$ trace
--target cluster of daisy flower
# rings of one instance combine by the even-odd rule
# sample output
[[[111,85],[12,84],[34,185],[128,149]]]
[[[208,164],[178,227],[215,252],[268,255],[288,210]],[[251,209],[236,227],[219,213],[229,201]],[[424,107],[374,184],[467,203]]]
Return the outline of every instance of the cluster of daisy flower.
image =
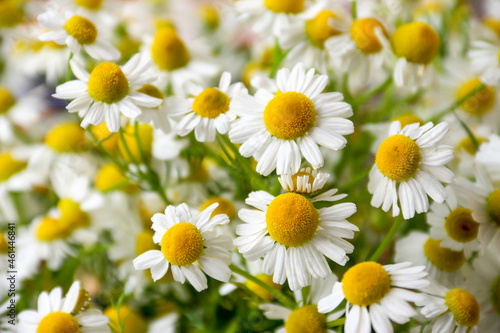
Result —
[[[226,332],[335,332],[358,333],[424,332],[443,333],[500,332],[500,108],[497,97],[500,80],[500,3],[496,0],[146,0],[0,0],[0,328],[2,332],[85,333]]]

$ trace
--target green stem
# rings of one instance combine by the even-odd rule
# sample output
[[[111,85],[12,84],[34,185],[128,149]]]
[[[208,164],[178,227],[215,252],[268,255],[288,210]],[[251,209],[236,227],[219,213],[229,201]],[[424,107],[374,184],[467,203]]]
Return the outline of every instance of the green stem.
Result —
[[[345,318],[341,318],[336,320],[328,322],[327,323],[327,327],[332,328],[330,327],[335,327],[339,326],[344,325],[345,321]]]
[[[463,128],[467,133],[471,141],[474,146],[476,151],[479,149],[479,144],[476,138],[473,133],[470,129],[465,123],[458,115],[455,111],[454,114],[456,118],[460,123]]]
[[[22,206],[22,202],[20,196],[22,194],[15,192],[10,192],[10,195],[12,199],[16,212],[18,216],[18,220],[19,224],[23,224],[26,220],[25,219],[24,212],[25,212]]]
[[[357,107],[358,106],[373,96],[381,91],[385,90],[391,83],[392,85],[392,76],[389,76],[383,83],[376,87],[375,87],[368,91],[355,98],[353,102],[353,108]]]
[[[402,212],[396,219],[388,233],[382,242],[376,250],[374,254],[370,257],[369,261],[378,261],[387,248],[389,247],[393,239],[397,233],[401,226],[405,220],[403,217]]]
[[[357,18],[357,5],[356,1],[353,1],[352,4],[352,17],[355,21]]]
[[[232,264],[229,267],[233,272],[244,277],[249,280],[253,282],[264,289],[271,294],[280,302],[287,307],[293,310],[296,306],[295,302],[291,300],[291,299],[269,285],[242,269]]]
[[[91,130],[90,130],[88,131],[94,140],[96,145],[97,145],[98,150],[114,163],[117,166],[123,171],[126,172],[127,170],[126,166],[122,165],[123,164],[108,151],[102,146],[101,142],[105,140],[106,139],[100,140],[98,141],[94,134],[93,134]]]
[[[457,101],[447,108],[439,112],[435,116],[430,119],[430,121],[435,122],[437,121],[450,112],[454,111],[455,109],[459,107],[464,103],[483,89],[487,87],[484,83],[481,83],[477,88],[473,90],[463,97],[457,100]]]
[[[71,67],[70,62],[73,56],[73,53],[70,52],[69,58],[68,60],[67,67],[66,82],[70,81],[71,77]]]

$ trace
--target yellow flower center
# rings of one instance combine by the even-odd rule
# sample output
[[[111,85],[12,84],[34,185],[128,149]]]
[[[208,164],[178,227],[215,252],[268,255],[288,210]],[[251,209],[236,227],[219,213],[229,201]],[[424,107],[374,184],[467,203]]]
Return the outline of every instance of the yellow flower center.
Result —
[[[137,256],[138,256],[150,250],[156,250],[158,249],[158,245],[156,245],[153,241],[154,232],[151,230],[143,230],[142,232],[137,235],[136,244],[136,252]]]
[[[382,45],[375,33],[375,28],[380,28],[385,36],[387,36],[385,29],[379,21],[373,18],[364,18],[355,20],[351,26],[351,36],[358,49],[367,54],[377,53],[382,50]]]
[[[469,242],[477,238],[478,231],[479,225],[472,217],[472,210],[465,208],[457,208],[450,212],[446,219],[445,224],[445,228],[449,237],[458,242],[462,242],[464,243]]]
[[[278,138],[286,140],[295,139],[304,135],[313,127],[316,117],[315,107],[313,103],[308,97],[301,93],[295,92],[288,92],[277,94],[267,105],[264,111],[264,121],[267,128],[272,135]]]
[[[78,42],[78,43],[83,45],[88,44],[92,44],[96,41],[97,35],[97,29],[94,24],[94,23],[87,19],[78,15],[73,16],[65,23],[64,28],[68,34],[75,38]]]
[[[45,241],[49,242],[59,238],[66,238],[71,234],[71,230],[64,226],[60,221],[50,217],[44,217],[40,222],[37,228],[36,233],[37,238],[41,241]]]
[[[8,253],[8,248],[9,246],[7,241],[3,233],[0,232],[0,254],[4,254]]]
[[[492,109],[495,104],[496,98],[496,92],[494,88],[490,86],[487,86],[482,89],[472,96],[467,99],[461,106],[468,113],[474,115],[482,115],[486,113]],[[474,78],[463,83],[457,91],[456,95],[458,100],[464,98],[478,88],[482,83],[479,78]]]
[[[217,28],[219,25],[219,14],[215,6],[211,5],[205,5],[201,7],[200,14],[201,18],[203,22],[208,28],[213,30]]]
[[[399,57],[404,57],[409,62],[420,64],[429,64],[434,59],[438,52],[440,45],[440,38],[438,34],[429,24],[422,22],[412,22],[401,26],[392,34],[391,42],[394,53]]]
[[[496,190],[490,194],[487,200],[487,211],[490,217],[497,226],[500,227],[500,189]]]
[[[308,184],[310,184],[312,189],[312,186],[314,182],[314,178],[311,173],[301,171],[292,175],[293,188],[296,193],[307,193],[298,190],[297,180],[299,177],[303,177],[308,176]]]
[[[393,121],[399,121],[401,124],[401,128],[403,128],[411,124],[418,123],[422,126],[423,122],[420,117],[410,112],[408,112],[403,114],[402,114],[394,118]]]
[[[144,84],[141,88],[136,91],[139,92],[155,98],[159,99],[163,101],[164,97],[164,95],[156,86],[149,84]]]
[[[273,300],[275,298],[272,294],[262,287],[250,280],[247,280],[245,283],[246,287],[253,292],[263,299],[269,302]],[[273,288],[281,292],[282,286],[273,282],[273,277],[262,273],[255,276],[257,278]]]
[[[190,60],[190,55],[184,43],[177,34],[174,29],[167,27],[158,30],[154,38],[152,46],[152,59],[160,69],[168,71],[173,71],[187,65]]]
[[[306,305],[293,311],[286,320],[285,327],[287,333],[318,333],[327,332],[326,321],[326,316],[318,311],[317,305]]]
[[[5,113],[15,104],[15,100],[13,96],[10,92],[10,91],[4,88],[0,87],[0,115]]]
[[[491,300],[498,314],[499,313],[500,315],[500,276],[498,276],[498,277],[493,285],[491,292]]]
[[[2,0],[0,3],[0,27],[11,27],[17,24],[22,22],[24,14],[21,6],[21,2],[17,0]]]
[[[67,228],[71,230],[78,228],[82,228],[86,227],[90,225],[90,217],[86,212],[82,211],[79,204],[75,202],[70,199],[62,199],[58,201],[57,208],[61,211],[60,221],[63,227]]]
[[[462,150],[466,151],[467,153],[471,155],[475,155],[477,151],[477,149],[470,137],[471,136],[466,136],[465,138],[461,140],[457,146],[457,151]],[[483,143],[487,141],[487,138],[476,136],[476,139],[479,145],[479,146]]]
[[[274,12],[279,13],[296,14],[302,12],[304,8],[304,0],[264,0],[264,5],[270,10]]]
[[[229,110],[230,99],[225,93],[215,88],[210,87],[204,90],[195,98],[192,107],[194,112],[198,115],[202,117],[211,118],[215,118]]]
[[[231,220],[236,217],[236,213],[235,208],[232,202],[224,198],[220,197],[212,197],[205,201],[200,207],[200,212],[204,210],[210,206],[215,203],[218,203],[219,205],[214,211],[211,215],[210,218],[212,218],[217,215],[222,214],[226,214],[229,218]]]
[[[303,196],[295,193],[286,193],[278,196],[271,202],[267,209],[266,216],[267,228],[270,236],[279,243],[286,246],[299,246],[311,240],[315,234],[319,224],[319,216],[318,212],[311,202]]]
[[[458,324],[462,326],[468,327],[472,327],[477,325],[479,321],[480,316],[480,312],[479,305],[475,297],[468,292],[460,288],[456,288],[451,290],[446,294],[445,298],[445,302]]]
[[[63,123],[55,126],[48,132],[45,138],[45,143],[51,148],[56,151],[60,153],[76,152],[80,152],[86,148],[85,132],[83,128],[79,125],[75,123]]]
[[[321,49],[324,49],[324,42],[328,39],[341,33],[330,26],[329,21],[337,16],[335,14],[332,10],[323,10],[315,18],[308,20],[305,24],[306,34],[312,44]]]
[[[406,181],[416,173],[418,169],[421,157],[420,149],[419,148],[415,141],[404,135],[396,134],[385,139],[380,146],[377,152],[375,162],[380,172],[387,177],[395,181]]]
[[[144,318],[137,312],[131,309],[128,305],[122,304],[117,311],[117,309],[113,307],[109,307],[102,313],[110,319],[109,327],[110,326],[113,332],[130,333],[147,332],[148,325]]]
[[[103,0],[75,0],[76,4],[87,9],[91,10],[95,10],[100,9],[100,8],[102,4]]]
[[[50,313],[43,318],[40,322],[37,329],[37,333],[80,333],[81,331],[77,319],[70,314],[58,311]]]
[[[138,190],[138,185],[130,183],[128,179],[116,165],[111,163],[105,165],[99,169],[95,179],[95,184],[96,188],[102,192],[106,192],[116,190],[120,190],[126,193],[133,194]]]
[[[162,238],[161,250],[168,262],[173,265],[182,266],[187,266],[195,262],[201,257],[204,247],[203,239],[200,231],[196,226],[188,222],[181,222],[169,228]]]
[[[115,153],[118,143],[119,137],[119,133],[111,133],[107,127],[105,120],[104,122],[99,125],[95,126],[91,126],[90,130],[95,137],[97,141],[99,141],[103,148],[112,153]]]
[[[439,269],[448,272],[452,272],[456,271],[462,267],[465,262],[465,257],[463,251],[457,252],[440,246],[440,240],[436,240],[429,238],[424,245],[424,252],[428,260],[435,266]]]
[[[6,152],[0,154],[0,183],[8,179],[15,174],[23,170],[27,166],[27,162],[19,161],[13,158],[10,153]]]
[[[391,280],[389,275],[382,265],[375,262],[364,262],[351,267],[344,275],[342,281],[342,286],[345,297],[352,304],[363,306],[371,305],[378,302],[389,292],[391,285]]]
[[[485,25],[489,28],[500,38],[500,21],[492,17],[489,17],[484,20]]]
[[[133,125],[127,125],[124,134],[125,144],[120,140],[118,143],[118,147],[120,152],[125,160],[130,163],[131,162],[130,155],[131,155],[133,160],[137,161],[141,161],[141,156],[138,143],[136,139],[135,130]],[[153,135],[153,128],[148,124],[138,124],[138,135],[140,140],[141,146],[142,151],[145,157],[148,162],[151,158]]]
[[[90,75],[88,83],[88,91],[90,96],[96,101],[110,104],[115,103],[123,99],[129,92],[129,83],[127,78],[119,66],[110,62],[104,62],[94,68]]]

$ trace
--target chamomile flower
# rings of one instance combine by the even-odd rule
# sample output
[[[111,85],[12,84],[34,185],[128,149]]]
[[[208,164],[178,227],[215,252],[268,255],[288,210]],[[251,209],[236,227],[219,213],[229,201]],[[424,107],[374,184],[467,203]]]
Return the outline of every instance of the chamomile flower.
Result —
[[[414,266],[409,262],[383,266],[375,262],[362,262],[349,269],[344,275],[341,282],[336,282],[330,295],[320,300],[318,304],[319,313],[328,313],[337,308],[345,298],[346,302],[346,320],[344,328],[345,333],[370,333],[372,328],[377,333],[393,332],[391,321],[403,325],[418,314],[410,302],[421,306],[425,298],[418,291],[429,284],[424,266]]]
[[[397,202],[399,198],[404,219],[412,218],[417,213],[427,212],[429,208],[428,195],[436,202],[441,203],[446,199],[446,193],[443,186],[440,182],[451,183],[454,174],[444,166],[453,159],[453,147],[438,145],[448,131],[448,124],[444,122],[434,126],[432,122],[421,126],[417,123],[409,125],[402,129],[400,121],[396,121],[391,124],[389,135],[378,148],[374,165],[370,173],[370,179],[367,190],[373,195],[371,203],[373,207],[380,207],[387,212],[392,206],[393,216],[397,216],[401,213]],[[396,191],[396,184],[400,185]]]
[[[397,87],[408,86],[412,91],[430,82],[432,72],[431,63],[437,55],[440,45],[440,38],[438,34],[429,24],[422,22],[410,22],[397,28],[391,38],[391,43],[394,54],[399,58],[395,65],[393,73],[393,79]]]
[[[42,292],[38,298],[38,310],[25,310],[19,314],[19,327],[22,332],[31,333],[41,332],[48,333],[57,333],[61,332],[72,333],[86,332],[91,333],[111,333],[111,329],[108,325],[109,319],[96,309],[89,309],[90,300],[85,290],[81,288],[79,281],[75,281],[64,298],[62,296],[62,291],[60,287],[54,288],[50,293]]]
[[[281,175],[278,179],[283,188],[287,192],[293,192],[301,194],[311,194],[316,192],[322,189],[328,180],[330,176],[328,173],[319,172],[317,169],[313,170],[309,167],[300,169],[298,173],[292,174],[285,174]]]
[[[478,327],[480,316],[480,307],[478,302],[474,296],[466,290],[459,288],[450,289],[436,284],[432,287],[431,296],[429,296],[425,306],[421,309],[421,313],[426,317],[432,320],[432,332],[449,333],[475,333],[479,332]]]
[[[452,286],[463,281],[463,269],[466,264],[466,259],[463,250],[456,251],[440,246],[441,240],[432,239],[428,234],[418,231],[412,231],[409,235],[398,240],[395,247],[395,259],[397,262],[406,261],[411,262],[416,265],[424,265],[430,276],[443,285],[448,285]]]
[[[269,175],[275,168],[278,175],[288,172],[295,173],[299,171],[302,155],[316,169],[324,165],[323,156],[319,149],[318,145],[334,150],[338,150],[344,147],[347,141],[343,136],[354,132],[353,124],[350,120],[344,119],[353,115],[351,106],[343,101],[343,94],[336,92],[322,93],[326,86],[328,79],[327,75],[314,75],[314,69],[305,71],[303,64],[297,64],[291,72],[285,68],[278,71],[276,83],[279,90],[275,95],[265,89],[259,89],[254,96],[240,94],[234,104],[234,111],[240,118],[235,121],[229,133],[230,140],[235,143],[241,143],[240,152],[244,157],[253,156],[258,162],[256,169],[261,175]]]
[[[309,198],[299,194],[290,192],[275,197],[264,191],[251,192],[245,203],[258,209],[243,209],[239,211],[239,217],[244,223],[237,226],[236,233],[239,237],[234,240],[234,244],[246,259],[253,261],[263,257],[262,270],[266,275],[273,275],[273,282],[281,284],[288,280],[290,288],[294,290],[310,285],[312,278],[323,278],[329,275],[331,271],[324,256],[343,266],[349,259],[346,254],[352,252],[354,247],[343,238],[351,239],[359,228],[345,220],[356,212],[356,205],[352,203],[342,203],[319,209],[314,207],[313,202],[340,200],[347,195],[334,195],[338,191],[334,189]]]
[[[339,279],[333,274],[325,278],[317,279],[313,279],[307,299],[303,299],[302,294],[300,290],[295,293],[296,302],[301,305],[293,310],[279,305],[269,303],[260,305],[259,308],[264,311],[264,315],[271,320],[284,320],[284,326],[279,328],[274,332],[279,333],[311,332],[320,333],[334,333],[334,331],[327,328],[327,322],[336,320],[344,314],[344,311],[338,311],[327,316],[325,314],[318,312],[318,302],[330,293],[334,284]]]
[[[175,280],[182,283],[188,280],[198,292],[207,288],[207,280],[203,272],[220,281],[227,282],[231,276],[231,272],[228,266],[231,262],[231,256],[229,250],[231,246],[230,238],[226,236],[216,236],[209,231],[215,226],[230,223],[227,215],[221,214],[210,218],[213,211],[217,208],[218,204],[214,204],[200,213],[197,217],[193,218],[186,203],[176,207],[168,206],[165,210],[165,214],[156,214],[152,217],[154,233],[153,242],[161,245],[161,250],[150,250],[140,255],[133,261],[135,269],[141,270],[150,268],[153,280],[155,281],[163,277],[170,268]]]
[[[139,91],[144,84],[152,82],[154,78],[144,73],[150,67],[151,62],[143,59],[138,55],[134,55],[125,65],[121,67],[111,62],[105,62],[96,66],[90,74],[77,62],[73,60],[70,61],[72,70],[78,80],[70,81],[58,86],[53,97],[61,99],[74,99],[66,107],[69,112],[78,112],[79,116],[83,118],[81,126],[85,128],[90,124],[98,125],[105,121],[108,128],[111,132],[117,132],[120,127],[120,113],[133,120],[142,113],[139,106],[152,108],[161,106],[162,100],[148,95]]]
[[[99,60],[117,60],[120,56],[120,52],[110,43],[102,39],[94,22],[83,16],[69,12],[60,13],[54,10],[50,10],[38,16],[38,20],[41,26],[49,31],[39,36],[40,41],[53,41],[61,45],[67,45],[73,54],[79,54],[82,48],[93,58]]]
[[[231,122],[236,119],[236,115],[232,110],[234,103],[234,99],[243,89],[243,93],[248,93],[242,83],[237,83],[231,84],[231,74],[225,71],[221,77],[218,88],[212,87],[204,89],[200,86],[194,84],[186,85],[186,91],[187,95],[192,97],[185,99],[174,99],[170,101],[170,114],[180,119],[177,125],[177,131],[179,135],[184,136],[188,134],[194,130],[196,140],[202,142],[214,142],[216,133],[225,134],[229,131]]]
[[[440,246],[455,251],[464,251],[465,257],[470,258],[474,251],[479,251],[479,241],[477,240],[479,225],[472,216],[472,211],[464,206],[463,204],[459,204],[452,186],[446,188],[447,194],[447,198],[445,202],[441,204],[437,203],[433,203],[427,216],[427,221],[430,226],[430,236],[434,239],[441,240]]]

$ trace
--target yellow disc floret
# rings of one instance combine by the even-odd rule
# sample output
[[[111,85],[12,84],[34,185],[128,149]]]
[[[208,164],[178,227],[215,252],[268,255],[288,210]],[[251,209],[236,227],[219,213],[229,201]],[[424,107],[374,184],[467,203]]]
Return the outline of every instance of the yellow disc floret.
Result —
[[[101,167],[98,172],[95,179],[95,184],[96,188],[102,192],[106,192],[116,190],[120,190],[124,192],[132,194],[138,190],[138,185],[130,183],[128,179],[122,172],[115,164],[110,163]]]
[[[61,214],[60,219],[61,224],[65,227],[69,229],[83,228],[90,225],[90,218],[88,214],[82,210],[79,204],[75,202],[70,199],[62,199],[58,201],[57,207],[60,211]]]
[[[198,228],[194,225],[188,222],[181,222],[169,228],[162,238],[161,250],[168,262],[173,265],[182,266],[186,266],[191,264],[198,260],[202,254],[204,248],[202,235]]]
[[[49,242],[59,238],[64,238],[70,235],[71,230],[64,226],[59,220],[49,217],[44,217],[37,226],[36,233],[37,238],[41,241],[45,241]]]
[[[286,140],[299,138],[304,135],[313,127],[316,117],[316,113],[314,104],[308,97],[301,93],[295,92],[288,92],[277,94],[267,105],[264,111],[264,121],[267,128],[272,135],[278,138]]]
[[[489,17],[484,20],[485,25],[489,28],[500,38],[500,20],[497,19],[492,17]]]
[[[129,92],[129,83],[127,78],[119,66],[110,62],[105,62],[100,64],[94,68],[90,75],[88,83],[88,91],[90,96],[96,101],[110,104],[115,103],[123,99]]]
[[[6,88],[0,87],[0,115],[5,113],[15,104],[15,100],[12,94]]]
[[[458,242],[469,242],[477,238],[478,233],[479,225],[472,217],[472,210],[465,208],[461,207],[457,208],[450,212],[445,221],[445,228],[449,237]]]
[[[471,155],[475,155],[477,151],[477,149],[470,136],[467,136],[461,140],[458,144],[456,149],[457,151],[462,150],[466,152]],[[480,136],[475,136],[477,142],[479,146],[483,143],[487,141],[488,141],[488,139]]]
[[[420,149],[415,141],[404,135],[398,134],[389,137],[382,142],[377,152],[375,162],[380,172],[387,177],[395,181],[405,181],[414,175],[418,169],[421,157]]]
[[[412,22],[401,26],[395,31],[391,38],[391,42],[394,53],[399,57],[404,57],[408,62],[420,64],[429,64],[436,56],[439,50],[440,44],[440,38],[438,34],[429,24],[422,22]]]
[[[9,245],[3,233],[0,232],[0,254],[5,254],[9,251],[8,250]]]
[[[163,100],[164,99],[164,95],[156,86],[149,84],[144,84],[141,88],[136,91],[158,99]]]
[[[168,71],[173,71],[187,65],[190,60],[190,55],[183,41],[179,37],[173,28],[166,27],[158,30],[154,38],[152,46],[152,59],[160,69]]]
[[[51,148],[56,151],[61,153],[76,152],[80,151],[85,150],[86,146],[85,133],[84,129],[79,125],[75,123],[62,123],[55,126],[49,131],[45,137],[45,143]]]
[[[402,114],[394,118],[393,121],[399,121],[401,125],[401,128],[403,128],[411,124],[417,123],[421,125],[423,124],[423,122],[420,117],[410,112],[408,112],[403,114]]]
[[[494,223],[499,227],[500,227],[500,189],[497,189],[488,196],[487,203],[487,210],[488,214]]]
[[[326,316],[323,314],[318,312],[318,309],[316,305],[306,305],[294,310],[288,317],[285,324],[285,328],[287,333],[318,333],[327,332],[326,321]]]
[[[449,249],[440,246],[440,240],[436,240],[429,238],[424,245],[424,251],[425,255],[430,262],[439,269],[448,272],[454,272],[461,268],[465,262],[465,256],[463,251],[453,251]]]
[[[136,137],[135,130],[134,126],[129,124],[125,129],[124,134],[124,138],[125,144],[121,139],[118,143],[119,150],[123,157],[127,162],[132,162],[132,160],[138,161],[142,161],[141,150],[146,160],[149,161],[151,158],[153,135],[153,128],[148,124],[138,124],[138,134],[140,142],[140,148],[138,141]]]
[[[342,286],[345,297],[352,304],[363,306],[371,305],[378,302],[389,292],[391,285],[391,280],[389,275],[382,265],[375,262],[364,262],[351,267],[344,275],[342,281]]]
[[[75,15],[70,18],[64,25],[66,32],[77,40],[79,44],[85,45],[86,44],[92,44],[96,41],[97,35],[97,29],[93,22],[79,15]]]
[[[315,234],[319,224],[319,215],[317,210],[310,201],[301,195],[293,193],[286,193],[278,196],[269,204],[266,215],[267,228],[270,236],[279,243],[286,246],[299,246],[311,240]]]
[[[279,13],[296,14],[302,12],[304,8],[304,0],[264,0],[264,5],[270,10],[274,12]]]
[[[67,313],[58,311],[50,313],[43,318],[38,325],[37,333],[80,333],[81,331],[77,319],[71,315]]]
[[[229,110],[230,99],[225,93],[215,88],[210,87],[204,90],[195,98],[192,107],[194,112],[198,115],[202,117],[211,118],[215,118]]]
[[[219,13],[216,7],[212,5],[205,5],[200,7],[200,15],[203,22],[209,29],[216,29],[219,25]]]
[[[235,208],[233,204],[230,200],[220,197],[212,197],[208,199],[200,206],[200,212],[204,210],[210,206],[215,203],[218,203],[219,205],[213,212],[210,217],[211,218],[219,214],[226,214],[229,218],[230,220],[236,217],[236,213]]]
[[[329,22],[336,17],[335,13],[330,10],[323,10],[314,18],[306,22],[305,25],[306,34],[312,44],[319,48],[324,49],[324,42],[328,39],[341,33],[339,31],[333,28],[332,28]]]
[[[0,182],[4,181],[8,179],[15,174],[23,170],[27,166],[27,162],[15,160],[9,152],[5,152],[0,154]]]
[[[472,327],[477,325],[479,321],[480,315],[480,311],[479,305],[475,297],[468,292],[460,288],[456,288],[451,290],[446,294],[445,299],[445,303],[450,311],[453,315],[456,322],[462,326],[468,327]]]
[[[137,312],[129,307],[128,305],[122,304],[117,311],[117,309],[113,307],[108,308],[102,313],[110,319],[109,325],[114,332],[129,333],[147,332],[147,323],[143,317]]]
[[[246,287],[259,296],[263,299],[269,302],[273,300],[274,296],[268,291],[254,282],[248,279],[245,283]],[[281,292],[282,286],[273,282],[273,276],[261,273],[261,274],[256,275],[256,279],[257,278],[273,288]]]
[[[150,250],[156,250],[158,249],[158,245],[153,242],[154,231],[150,230],[144,230],[137,235],[136,244],[136,252],[137,256],[138,256]]]
[[[103,0],[75,0],[76,4],[77,4],[80,6],[90,10],[95,10],[100,9],[100,8],[102,4]]]
[[[496,92],[494,88],[490,86],[486,86],[470,97],[461,105],[464,110],[468,113],[474,115],[482,115],[488,112],[494,107],[496,99]],[[457,91],[457,99],[460,100],[471,94],[474,91],[479,88],[482,83],[479,78],[474,78],[463,83]]]
[[[303,191],[298,189],[298,186],[297,181],[299,177],[301,178],[308,177],[308,184],[311,185],[311,189],[314,182],[314,178],[311,173],[301,171],[301,172],[296,173],[291,177],[292,179],[294,192],[299,193],[307,193],[307,191]]]
[[[12,27],[17,24],[22,22],[24,14],[21,6],[22,2],[17,0],[2,0],[0,3],[0,27]]]
[[[387,33],[381,23],[377,20],[373,18],[364,18],[355,20],[351,26],[350,32],[353,40],[359,50],[366,54],[370,54],[377,53],[382,50],[382,45],[378,37],[375,33],[375,29],[380,29],[383,34],[387,37]]]

